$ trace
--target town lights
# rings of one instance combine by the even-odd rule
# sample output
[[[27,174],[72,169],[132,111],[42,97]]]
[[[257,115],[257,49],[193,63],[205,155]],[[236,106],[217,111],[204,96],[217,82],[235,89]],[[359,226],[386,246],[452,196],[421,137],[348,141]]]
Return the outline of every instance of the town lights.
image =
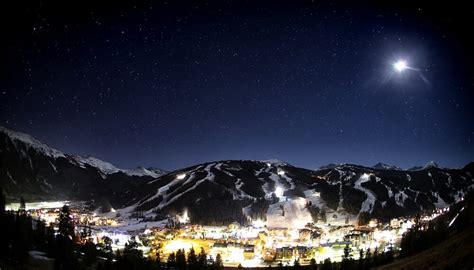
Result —
[[[182,174],[178,174],[176,177],[177,180],[183,180],[186,176],[186,174],[185,173],[180,173]]]
[[[169,254],[178,250],[182,250],[182,249],[186,250],[190,250],[193,246],[193,242],[179,239],[180,240],[174,240],[164,245],[163,249],[166,254]]]

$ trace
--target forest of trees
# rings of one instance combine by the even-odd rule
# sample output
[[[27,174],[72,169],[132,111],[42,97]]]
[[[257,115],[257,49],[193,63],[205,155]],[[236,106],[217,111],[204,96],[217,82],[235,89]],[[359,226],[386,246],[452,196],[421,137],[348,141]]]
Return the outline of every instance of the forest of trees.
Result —
[[[33,219],[25,210],[23,199],[19,211],[5,211],[6,200],[1,187],[0,190],[0,269],[26,269],[30,250],[45,252],[49,258],[54,259],[54,269],[68,270],[83,269],[109,269],[128,270],[141,269],[146,270],[163,269],[186,270],[218,270],[223,269],[222,259],[218,256],[214,259],[208,257],[203,249],[197,254],[192,249],[186,253],[183,249],[174,254],[170,255],[166,262],[161,262],[159,254],[154,258],[145,258],[133,238],[125,246],[124,250],[113,253],[112,248],[112,242],[111,238],[105,238],[103,242],[97,245],[91,240],[91,229],[86,227],[79,233],[76,233],[68,205],[63,206],[59,214],[57,232],[51,227],[46,225],[43,221]]]

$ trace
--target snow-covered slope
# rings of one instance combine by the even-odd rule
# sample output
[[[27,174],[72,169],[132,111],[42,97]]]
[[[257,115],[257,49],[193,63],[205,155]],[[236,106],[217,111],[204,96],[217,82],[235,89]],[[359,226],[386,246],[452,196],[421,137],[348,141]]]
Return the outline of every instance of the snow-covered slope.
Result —
[[[402,169],[396,166],[389,165],[384,163],[378,162],[380,163],[375,164],[373,167],[374,169],[378,169],[393,170],[402,170]]]
[[[6,135],[10,138],[13,143],[21,143],[28,148],[32,148],[39,152],[45,154],[43,155],[49,156],[55,158],[62,157],[66,157],[63,153],[39,141],[31,136],[27,134],[15,131],[10,130],[0,125],[0,132]]]
[[[266,220],[269,227],[298,222],[299,227],[318,211],[325,211],[332,222],[344,217],[356,217],[362,213],[382,219],[417,213],[421,210],[443,207],[461,199],[474,185],[474,162],[461,169],[445,169],[431,164],[415,171],[407,171],[389,168],[385,165],[374,168],[349,164],[335,164],[316,170],[311,170],[295,167],[279,160],[234,160],[218,161],[197,165],[168,173],[158,169],[140,167],[130,170],[120,169],[109,163],[93,157],[83,157],[65,154],[42,143],[28,135],[0,127],[0,184],[10,197],[24,196],[39,199],[76,199],[102,201],[115,208],[125,208],[151,215],[161,215],[171,213],[180,213],[187,209],[192,222],[207,224],[225,224],[235,221],[243,223],[258,220]]]
[[[114,174],[120,172],[121,172],[130,176],[149,176],[155,178],[167,173],[166,171],[160,169],[154,168],[148,168],[138,167],[134,169],[121,169],[116,167],[110,163],[101,160],[91,156],[85,157],[76,155],[71,157],[82,167],[86,165],[96,168],[103,174],[106,175]]]
[[[229,160],[203,164],[173,172],[148,183],[145,189],[150,191],[134,198],[131,204],[136,205],[136,210],[148,213],[178,213],[188,209],[192,220],[199,223],[224,223],[230,220],[239,221],[266,220],[268,226],[279,226],[284,224],[305,223],[310,216],[308,203],[313,207],[324,210],[332,216],[356,217],[363,212],[367,215],[383,219],[417,213],[421,210],[444,206],[459,200],[474,184],[473,177],[474,169],[472,165],[459,170],[443,170],[434,167],[414,172],[386,169],[378,169],[349,164],[336,165],[332,168],[313,171],[295,167],[283,162],[236,160]]]

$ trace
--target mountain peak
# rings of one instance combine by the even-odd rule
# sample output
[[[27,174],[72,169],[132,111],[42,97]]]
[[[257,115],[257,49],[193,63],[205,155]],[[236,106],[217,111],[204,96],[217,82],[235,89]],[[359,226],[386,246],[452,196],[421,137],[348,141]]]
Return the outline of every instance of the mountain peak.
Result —
[[[268,164],[270,164],[280,166],[285,166],[289,164],[285,162],[277,159],[266,159],[268,160],[264,160],[260,161]]]
[[[96,168],[106,175],[116,173],[120,171],[121,170],[110,163],[106,162],[92,156],[88,156],[84,157],[82,156],[76,155],[72,158],[77,162],[78,162],[80,166],[88,165]]]
[[[15,141],[24,143],[27,147],[30,147],[48,156],[56,158],[61,157],[65,157],[65,154],[60,151],[53,148],[41,142],[35,138],[30,135],[16,131],[14,131],[2,126],[0,126],[0,133],[2,133],[9,137],[14,143]]]
[[[401,170],[400,168],[396,166],[390,165],[380,162],[371,167],[375,169],[390,170]]]
[[[331,169],[333,169],[337,167],[347,165],[346,163],[328,163],[330,164],[323,165],[318,168],[318,170]]]
[[[439,166],[436,162],[432,161],[430,161],[424,165],[423,168],[423,169],[432,168],[439,168]]]

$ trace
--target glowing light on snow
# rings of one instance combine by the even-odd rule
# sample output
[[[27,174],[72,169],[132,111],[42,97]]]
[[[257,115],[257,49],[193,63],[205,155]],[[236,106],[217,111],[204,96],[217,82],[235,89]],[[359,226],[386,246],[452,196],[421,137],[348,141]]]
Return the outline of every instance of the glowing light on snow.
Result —
[[[56,201],[50,202],[52,201],[48,202],[26,202],[26,209],[24,210],[28,210],[49,209],[58,209],[62,207],[64,205],[69,205],[69,201]],[[5,209],[8,210],[17,211],[20,207],[20,203],[9,203],[11,204],[6,204]]]
[[[278,170],[277,174],[281,176],[285,175],[285,171],[281,170]]]
[[[408,68],[406,61],[402,60],[398,60],[393,66],[398,72],[402,72],[404,70]]]
[[[179,223],[184,223],[182,224],[189,223],[190,220],[188,214],[187,210],[185,209],[182,215],[177,215],[176,217]]]
[[[278,186],[277,186],[275,190],[275,195],[278,197],[282,197],[284,193],[284,192],[283,188],[282,188]]]
[[[176,177],[176,179],[181,180],[183,180],[186,176],[186,174],[184,173],[180,174],[179,173]]]
[[[178,239],[165,244],[163,248],[164,252],[168,254],[175,251],[183,249],[187,251],[193,247],[193,242],[188,240]]]
[[[111,212],[114,213],[117,211],[113,208],[111,208]]]
[[[258,219],[257,220],[253,220],[252,223],[253,226],[257,228],[261,228],[264,227],[265,223],[262,220]]]

